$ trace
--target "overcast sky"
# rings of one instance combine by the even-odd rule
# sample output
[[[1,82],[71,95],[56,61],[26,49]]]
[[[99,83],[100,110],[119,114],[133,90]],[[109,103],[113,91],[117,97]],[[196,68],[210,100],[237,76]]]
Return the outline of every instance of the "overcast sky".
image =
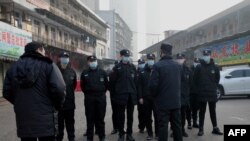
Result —
[[[137,47],[138,51],[139,51],[163,39],[163,32],[167,30],[183,30],[204,20],[225,10],[243,1],[244,0],[100,0],[100,8],[107,10],[110,8],[110,1],[119,5],[116,7],[116,11],[120,11],[121,16],[128,24],[133,32],[138,32],[137,37]],[[155,34],[162,34],[162,36],[154,35]],[[137,13],[133,14],[134,11],[137,11]],[[147,34],[151,32],[153,34]]]
[[[145,15],[147,20],[146,25],[147,23],[147,31],[150,32],[158,33],[162,32],[166,30],[180,30],[185,29],[206,19],[232,6],[244,0],[146,0],[147,4],[147,14]],[[156,27],[157,23],[160,23],[160,25]]]

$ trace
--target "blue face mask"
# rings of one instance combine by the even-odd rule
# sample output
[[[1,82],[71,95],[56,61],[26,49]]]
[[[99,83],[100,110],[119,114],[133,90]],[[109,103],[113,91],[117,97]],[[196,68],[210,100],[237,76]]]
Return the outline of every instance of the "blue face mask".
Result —
[[[152,67],[154,65],[155,61],[153,60],[148,60],[147,63],[149,67]]]
[[[203,60],[208,64],[210,63],[211,57],[209,56],[203,56]]]
[[[69,58],[67,58],[63,57],[65,58],[60,58],[60,60],[61,64],[66,65],[69,63]]]
[[[138,67],[139,69],[143,69],[145,66],[145,64],[139,64]]]
[[[89,63],[89,67],[92,69],[96,69],[98,65],[97,61],[93,62],[91,62]]]
[[[122,62],[127,63],[130,61],[130,58],[125,56],[122,57]]]

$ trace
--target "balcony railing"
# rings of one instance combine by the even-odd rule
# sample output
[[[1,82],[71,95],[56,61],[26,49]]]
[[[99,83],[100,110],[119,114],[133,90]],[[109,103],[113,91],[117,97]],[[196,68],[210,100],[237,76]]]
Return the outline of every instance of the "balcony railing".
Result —
[[[96,32],[95,30],[91,30],[90,27],[89,27],[78,21],[73,18],[72,18],[68,15],[63,12],[57,8],[51,5],[50,8],[50,12],[54,14],[59,17],[60,17],[76,26],[80,28],[85,30],[87,32],[97,37],[98,38],[106,40],[106,36],[105,35],[101,35],[97,33]]]
[[[91,46],[87,44],[82,43],[82,45],[78,46],[71,45],[67,43],[60,41],[58,41],[49,37],[48,37],[41,35],[38,34],[33,32],[32,35],[32,40],[35,41],[41,42],[47,45],[55,47],[69,51],[73,52],[77,52],[77,49],[83,50],[83,51],[91,53]]]

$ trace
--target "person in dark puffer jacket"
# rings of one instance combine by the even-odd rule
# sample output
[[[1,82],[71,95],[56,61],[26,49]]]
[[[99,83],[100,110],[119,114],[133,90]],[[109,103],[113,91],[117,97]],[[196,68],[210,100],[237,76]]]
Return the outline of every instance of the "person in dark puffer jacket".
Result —
[[[64,125],[66,125],[66,127],[68,138],[69,141],[75,141],[75,130],[74,126],[75,122],[74,116],[75,112],[75,93],[76,83],[77,85],[76,75],[75,71],[71,68],[69,54],[66,52],[64,52],[59,55],[60,59],[60,64],[59,62],[58,66],[63,76],[64,80],[66,84],[66,96],[65,101],[63,105],[63,108],[59,111],[58,116],[58,128],[59,132],[57,137],[57,141],[61,141],[63,140],[64,132]]]
[[[51,59],[45,57],[45,52],[43,44],[36,42],[30,42],[25,47],[25,52],[13,66],[7,71],[6,76],[4,82],[3,91],[3,95],[8,101],[14,105],[14,109],[16,116],[17,136],[21,138],[21,141],[31,141],[39,139],[39,141],[54,141],[56,132],[55,127],[55,119],[54,115],[55,111],[60,109],[64,101],[65,95],[65,84],[61,73],[57,66],[53,63]]]
[[[186,116],[187,116],[186,113],[188,106],[189,108],[190,102],[190,89],[192,82],[192,75],[190,70],[186,65],[186,58],[184,54],[180,53],[178,53],[176,57],[178,63],[182,66],[181,83],[181,110],[182,128],[182,133],[183,137],[188,137],[188,135],[185,130]]]
[[[198,92],[197,98],[198,98],[200,112],[199,113],[199,129],[198,136],[203,136],[204,134],[204,118],[205,120],[206,106],[208,102],[209,107],[210,115],[213,127],[213,129],[212,133],[215,134],[219,135],[223,135],[223,134],[219,129],[217,126],[216,108],[217,98],[217,88],[219,83],[220,77],[220,72],[218,66],[215,65],[214,61],[211,57],[211,51],[210,49],[206,49],[204,50],[203,51],[203,59],[201,60],[201,64],[197,66],[194,73],[194,77],[195,85],[197,86]]]
[[[125,112],[127,109],[127,133],[126,140],[129,141],[134,141],[134,139],[132,135],[133,119],[134,105],[138,104],[137,103],[137,99],[136,78],[136,69],[134,65],[130,63],[130,51],[125,49],[120,51],[120,53],[122,60],[113,68],[113,72],[110,76],[110,80],[112,89],[115,90],[115,94],[113,97],[114,102],[116,103],[119,110],[118,116],[119,122],[118,120],[119,136],[118,140],[120,141],[124,141],[125,139],[124,125],[125,121]]]

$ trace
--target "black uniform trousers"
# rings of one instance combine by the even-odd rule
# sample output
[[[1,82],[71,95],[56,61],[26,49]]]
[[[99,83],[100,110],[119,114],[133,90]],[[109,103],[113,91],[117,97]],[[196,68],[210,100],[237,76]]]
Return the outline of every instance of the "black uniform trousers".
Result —
[[[105,124],[104,120],[106,112],[106,105],[107,105],[106,101],[106,97],[105,93],[101,93],[97,95],[91,95],[85,94],[85,111],[87,122],[87,139],[92,140],[93,140],[94,132],[94,126],[96,126],[96,130],[98,131],[99,138],[101,139],[105,137]]]
[[[204,122],[205,118],[206,108],[207,103],[208,103],[209,107],[210,116],[213,127],[217,127],[217,123],[216,112],[216,102],[203,102],[199,102],[200,106],[199,117],[199,129],[201,130],[205,129],[203,128],[204,126]]]
[[[186,109],[186,118],[189,126],[190,125],[191,127],[192,113],[191,105],[188,105]]]
[[[182,106],[181,107],[181,120],[182,128],[182,132],[186,131],[185,130],[186,118],[186,112],[188,108],[188,105],[184,105]]]
[[[53,136],[49,137],[45,137],[33,138],[21,138],[21,141],[38,141],[36,140],[41,141],[55,141],[55,137]]]
[[[111,99],[111,104],[112,112],[112,116],[113,128],[114,130],[118,130],[118,119],[119,121],[118,114],[119,110],[117,105],[115,101],[114,103],[114,100]]]
[[[187,109],[187,118],[188,124],[191,124],[191,119],[193,120],[193,124],[196,123],[197,123],[198,115],[199,106],[199,102],[196,94],[192,93],[190,95],[190,105]]]
[[[147,131],[149,136],[153,136],[152,125],[152,112],[154,117],[155,134],[157,137],[158,135],[158,122],[156,110],[154,103],[152,99],[144,98],[144,104],[143,102],[144,107],[145,115],[144,119],[145,117]]]
[[[119,118],[118,122],[119,134],[121,136],[125,134],[124,132],[125,116],[125,112],[127,109],[127,131],[126,131],[128,135],[131,135],[133,131],[132,132],[133,124],[133,119],[134,105],[132,101],[132,99],[130,95],[128,101],[126,105],[120,105],[118,102],[117,104],[119,112],[118,113],[118,120]]]
[[[139,122],[138,127],[140,130],[144,130],[146,126],[145,113],[146,112],[145,109],[144,104],[142,104],[138,103],[137,107],[138,111],[138,120]]]
[[[181,113],[180,109],[166,110],[158,110],[157,108],[157,116],[159,123],[159,141],[168,141],[168,125],[170,120],[171,126],[171,127],[173,131],[173,135],[174,141],[182,141],[182,132],[181,117]]]
[[[57,139],[58,141],[62,141],[63,140],[64,132],[64,128],[66,125],[66,128],[68,136],[69,141],[73,140],[74,138],[75,140],[75,130],[74,126],[75,122],[74,115],[74,109],[70,110],[60,110],[58,113],[58,132]]]

